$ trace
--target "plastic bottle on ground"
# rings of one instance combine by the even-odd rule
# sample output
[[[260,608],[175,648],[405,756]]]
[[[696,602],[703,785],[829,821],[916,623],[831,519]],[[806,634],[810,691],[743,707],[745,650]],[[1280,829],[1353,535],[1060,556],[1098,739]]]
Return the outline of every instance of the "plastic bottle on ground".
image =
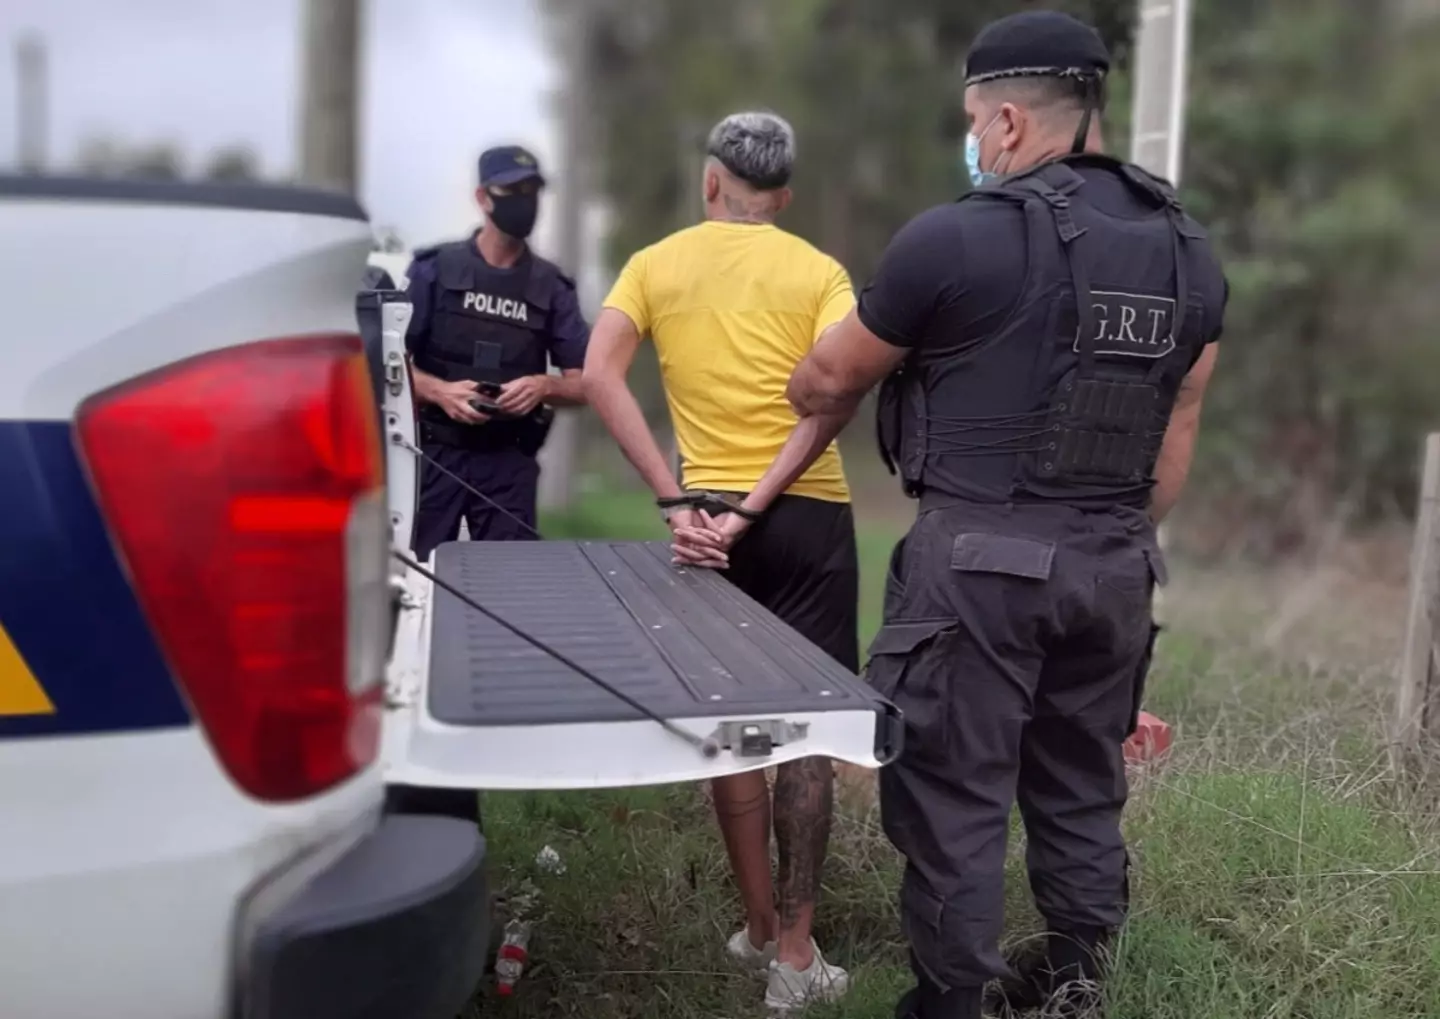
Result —
[[[528,959],[527,947],[530,934],[530,923],[518,920],[511,920],[506,926],[503,941],[498,951],[495,969],[497,980],[497,992],[503,996],[511,995]]]

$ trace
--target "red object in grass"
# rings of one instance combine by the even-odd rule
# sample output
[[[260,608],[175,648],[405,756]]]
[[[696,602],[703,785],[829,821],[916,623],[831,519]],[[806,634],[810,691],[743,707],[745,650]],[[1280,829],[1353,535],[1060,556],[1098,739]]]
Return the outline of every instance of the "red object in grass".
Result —
[[[1145,711],[1140,711],[1136,732],[1124,744],[1124,756],[1127,764],[1141,764],[1162,757],[1170,748],[1173,738],[1173,733],[1170,725],[1157,717]]]

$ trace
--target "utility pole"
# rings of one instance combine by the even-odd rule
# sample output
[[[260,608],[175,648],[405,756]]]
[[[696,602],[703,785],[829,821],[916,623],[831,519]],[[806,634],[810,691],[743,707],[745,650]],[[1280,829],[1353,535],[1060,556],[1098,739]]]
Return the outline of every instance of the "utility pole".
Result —
[[[300,178],[308,185],[357,195],[358,191],[360,74],[364,12],[361,0],[306,0],[303,42],[303,90],[299,146]]]
[[[1178,186],[1183,166],[1183,149],[1190,41],[1191,0],[1140,0],[1135,52],[1133,88],[1131,161]],[[1168,528],[1159,528],[1158,541],[1162,548],[1168,547]],[[1161,596],[1157,590],[1155,607],[1160,608]],[[1181,328],[1177,321],[1171,328]]]
[[[1178,186],[1183,164],[1183,150],[1190,41],[1191,0],[1140,0],[1133,87],[1131,161]]]
[[[590,79],[588,56],[593,14],[593,0],[579,0],[571,6],[568,17],[556,17],[565,80],[559,102],[560,144],[556,201],[558,218],[557,261],[561,268],[577,280],[577,294],[584,296],[585,288],[579,285],[585,268],[588,162],[591,150],[587,142],[588,123],[586,97]],[[577,409],[558,410],[551,433],[540,454],[541,471],[537,502],[542,509],[564,509],[572,503],[580,442],[581,414]],[[591,319],[590,309],[582,307]]]
[[[47,157],[46,149],[48,120],[48,62],[45,42],[39,36],[27,35],[17,40],[15,48],[17,83],[16,151],[18,167],[22,173],[39,175],[45,172]]]

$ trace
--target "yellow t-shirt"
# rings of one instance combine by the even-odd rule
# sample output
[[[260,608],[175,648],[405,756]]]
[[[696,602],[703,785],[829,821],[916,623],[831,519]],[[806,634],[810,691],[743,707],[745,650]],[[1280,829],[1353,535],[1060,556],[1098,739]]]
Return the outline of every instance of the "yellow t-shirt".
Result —
[[[634,255],[625,266],[604,305],[625,313],[656,345],[666,396],[683,462],[685,487],[746,492],[760,480],[798,421],[784,394],[791,373],[825,329],[844,318],[856,303],[846,269],[807,242],[772,225],[710,221],[675,233]],[[838,447],[833,443],[788,492],[835,502],[850,501]]]

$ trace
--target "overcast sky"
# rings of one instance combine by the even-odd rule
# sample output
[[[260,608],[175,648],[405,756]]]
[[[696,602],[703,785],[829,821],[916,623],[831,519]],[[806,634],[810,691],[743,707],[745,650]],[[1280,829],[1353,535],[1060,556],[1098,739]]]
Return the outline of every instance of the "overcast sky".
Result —
[[[14,167],[16,124],[14,43],[26,30],[40,33],[48,44],[50,103],[49,159],[54,170],[64,169],[87,139],[103,135],[128,143],[175,142],[192,166],[203,163],[214,149],[243,143],[257,151],[267,172],[287,172],[294,166],[301,15],[300,0],[0,0],[0,167]],[[488,144],[525,143],[550,167],[555,147],[548,100],[558,72],[541,36],[532,0],[368,0],[362,196],[375,224],[394,224],[412,246],[462,234],[477,218],[472,199],[475,156]]]

